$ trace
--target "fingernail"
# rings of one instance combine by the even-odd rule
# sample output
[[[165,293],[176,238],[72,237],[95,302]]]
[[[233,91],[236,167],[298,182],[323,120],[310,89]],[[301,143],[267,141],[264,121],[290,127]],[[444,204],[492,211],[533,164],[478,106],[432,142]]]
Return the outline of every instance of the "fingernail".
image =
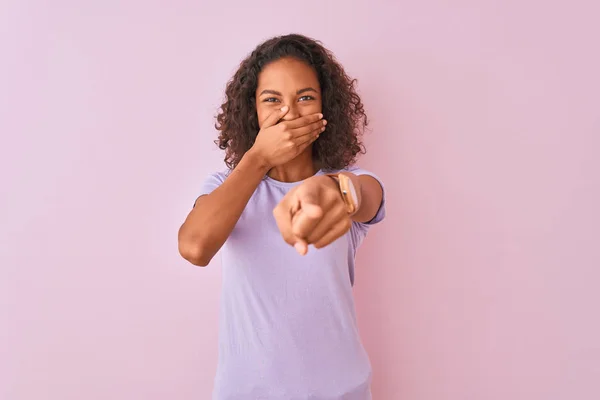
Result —
[[[325,129],[327,128],[323,127],[321,128],[321,132],[325,131]]]
[[[297,242],[294,246],[297,252],[301,255],[305,255],[306,253],[306,248],[301,242]]]
[[[283,106],[281,109],[282,112],[284,112],[288,111],[289,107],[287,106]]]
[[[323,118],[323,114],[319,113],[321,114],[318,114],[320,120],[321,119]]]
[[[327,125],[327,120],[323,120],[323,125]]]

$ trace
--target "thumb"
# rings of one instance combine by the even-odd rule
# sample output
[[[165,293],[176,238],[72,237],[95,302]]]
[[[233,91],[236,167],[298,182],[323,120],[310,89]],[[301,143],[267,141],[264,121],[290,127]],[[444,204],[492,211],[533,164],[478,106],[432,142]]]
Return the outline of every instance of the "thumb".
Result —
[[[304,215],[305,215],[310,218],[318,218],[322,217],[323,213],[323,211],[321,207],[314,202],[310,201],[302,201],[301,204],[301,209]]]
[[[314,187],[303,186],[296,192],[297,200],[301,209],[305,210],[312,209],[319,204],[318,193],[315,193]]]
[[[323,210],[319,204],[317,196],[313,193],[303,190],[297,190],[295,203],[291,209],[292,219],[292,224],[296,225],[298,219],[302,220],[307,219],[320,219],[323,214]]]
[[[319,208],[320,209],[322,192],[321,187],[315,180],[308,178],[310,179],[299,186],[296,192],[296,197],[300,207],[306,211],[309,209]]]
[[[268,128],[278,123],[278,121],[282,119],[287,113],[289,111],[289,107],[287,106],[283,106],[282,108],[271,113],[264,121],[262,127],[262,129]]]

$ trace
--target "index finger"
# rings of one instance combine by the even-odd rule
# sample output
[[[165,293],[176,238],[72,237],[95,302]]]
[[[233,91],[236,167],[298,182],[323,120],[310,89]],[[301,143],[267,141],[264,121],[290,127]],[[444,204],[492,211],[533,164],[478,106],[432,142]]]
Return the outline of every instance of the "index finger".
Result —
[[[317,114],[312,114],[304,116],[288,121],[286,121],[288,128],[293,129],[305,126],[318,121],[322,119],[324,114],[320,113],[315,113]]]
[[[280,109],[275,110],[265,118],[265,119],[262,123],[262,128],[265,129],[272,126],[276,124],[286,115],[289,110],[289,106],[285,106]]]

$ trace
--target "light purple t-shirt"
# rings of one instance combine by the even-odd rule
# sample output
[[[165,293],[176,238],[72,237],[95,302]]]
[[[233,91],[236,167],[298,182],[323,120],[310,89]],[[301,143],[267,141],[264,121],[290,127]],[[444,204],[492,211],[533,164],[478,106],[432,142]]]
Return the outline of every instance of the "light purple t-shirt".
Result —
[[[276,224],[272,211],[289,190],[302,182],[285,183],[266,177],[259,185],[249,201],[234,229],[220,251],[222,263],[222,288],[219,324],[219,355],[213,395],[213,400],[370,400],[371,365],[361,342],[357,328],[352,290],[355,266],[355,253],[367,233],[369,226],[382,220],[385,215],[385,201],[381,206],[375,218],[367,224],[354,222],[349,232],[325,248],[316,249],[310,245],[308,255],[301,256],[284,241]],[[212,174],[204,183],[200,195],[209,194],[227,178],[227,172]],[[352,167],[347,169],[357,175],[375,175],[358,168]]]

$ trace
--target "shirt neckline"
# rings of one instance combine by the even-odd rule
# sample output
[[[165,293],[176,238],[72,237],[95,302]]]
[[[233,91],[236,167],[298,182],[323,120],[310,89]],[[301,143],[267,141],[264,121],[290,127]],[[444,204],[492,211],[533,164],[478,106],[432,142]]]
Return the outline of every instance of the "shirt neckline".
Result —
[[[291,188],[298,185],[299,184],[312,177],[319,176],[324,174],[324,170],[320,169],[312,176],[304,180],[293,182],[284,182],[276,180],[272,178],[267,175],[265,175],[265,181],[271,184],[282,187],[287,188]]]

